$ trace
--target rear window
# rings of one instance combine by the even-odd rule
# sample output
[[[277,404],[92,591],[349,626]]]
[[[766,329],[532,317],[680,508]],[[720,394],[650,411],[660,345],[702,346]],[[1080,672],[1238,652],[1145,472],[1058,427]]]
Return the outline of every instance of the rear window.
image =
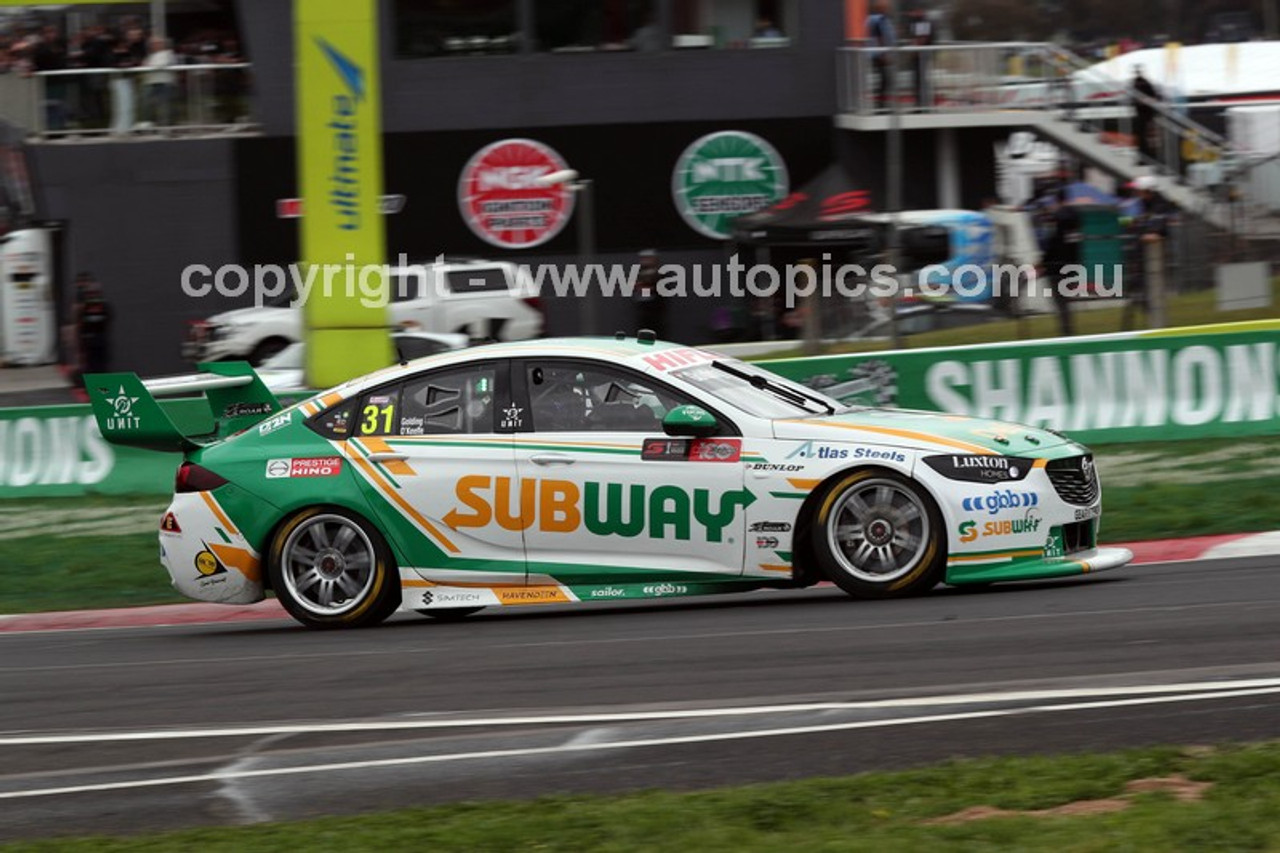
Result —
[[[508,282],[505,269],[501,267],[465,269],[446,272],[446,280],[451,293],[484,293],[508,290]]]

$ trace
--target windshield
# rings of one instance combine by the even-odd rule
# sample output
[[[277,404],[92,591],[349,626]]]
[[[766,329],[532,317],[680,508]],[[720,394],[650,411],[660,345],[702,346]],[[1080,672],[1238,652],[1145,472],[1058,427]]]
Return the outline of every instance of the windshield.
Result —
[[[672,375],[711,396],[754,416],[771,419],[802,417],[806,415],[823,415],[848,410],[844,405],[833,399],[770,372],[758,369],[733,359],[721,359],[709,364],[702,364],[674,371]]]

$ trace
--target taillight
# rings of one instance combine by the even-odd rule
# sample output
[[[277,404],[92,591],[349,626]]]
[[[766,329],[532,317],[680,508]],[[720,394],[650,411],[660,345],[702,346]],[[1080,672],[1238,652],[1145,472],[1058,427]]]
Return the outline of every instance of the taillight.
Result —
[[[202,343],[209,337],[209,324],[203,320],[188,321],[188,340],[195,343]]]
[[[521,300],[527,305],[539,313],[543,313],[543,307],[541,297],[525,297]]]
[[[194,463],[184,462],[180,467],[175,478],[175,493],[188,493],[212,491],[229,482],[216,474]]]

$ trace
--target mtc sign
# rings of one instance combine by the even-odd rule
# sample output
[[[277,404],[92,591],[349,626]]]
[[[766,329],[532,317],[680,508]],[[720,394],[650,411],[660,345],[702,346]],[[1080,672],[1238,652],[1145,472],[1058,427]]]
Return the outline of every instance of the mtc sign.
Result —
[[[755,212],[781,201],[789,193],[789,178],[785,164],[775,148],[759,136],[741,131],[723,131],[701,137],[686,148],[677,163],[672,180],[673,200],[683,220],[697,232],[713,239],[727,239],[730,235],[733,220],[742,215]]]

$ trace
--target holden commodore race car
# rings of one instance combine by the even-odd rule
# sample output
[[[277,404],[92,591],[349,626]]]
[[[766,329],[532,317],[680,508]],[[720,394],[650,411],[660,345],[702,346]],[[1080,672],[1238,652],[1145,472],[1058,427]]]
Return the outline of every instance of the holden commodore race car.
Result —
[[[173,500],[159,523],[161,558],[177,590],[194,599],[232,604],[255,603],[271,591],[297,621],[315,628],[372,625],[400,609],[451,619],[488,607],[686,596],[833,583],[855,597],[884,598],[923,593],[940,583],[959,585],[1070,576],[1122,566],[1133,557],[1124,549],[1096,547],[1102,499],[1092,457],[1085,448],[1055,433],[1007,423],[904,410],[851,407],[743,362],[645,337],[583,338],[508,343],[434,355],[358,378],[283,410],[247,363],[206,363],[196,377],[143,381],[131,373],[92,374],[86,381],[100,429],[109,442],[183,452]],[[202,419],[167,411],[157,396],[202,391],[210,412]]]

